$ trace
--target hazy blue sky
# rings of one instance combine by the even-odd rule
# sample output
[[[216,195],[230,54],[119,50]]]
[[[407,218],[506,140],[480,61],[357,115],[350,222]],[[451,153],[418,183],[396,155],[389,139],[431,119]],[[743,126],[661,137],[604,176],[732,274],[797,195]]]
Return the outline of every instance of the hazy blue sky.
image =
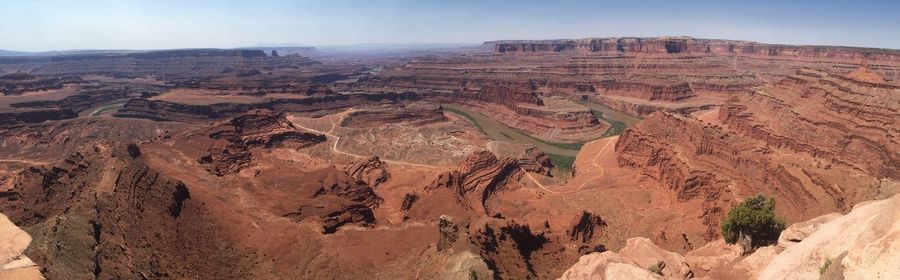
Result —
[[[140,49],[253,46],[263,43],[291,43],[307,45],[338,45],[368,43],[472,43],[500,39],[540,39],[627,36],[685,35],[703,38],[739,39],[773,43],[842,45],[900,48],[900,1],[624,1],[485,1],[394,1],[384,0],[350,1],[328,0],[315,1],[241,0],[236,1],[98,0],[73,1],[53,0],[0,0],[0,49],[33,51],[38,50],[97,48],[108,49]]]

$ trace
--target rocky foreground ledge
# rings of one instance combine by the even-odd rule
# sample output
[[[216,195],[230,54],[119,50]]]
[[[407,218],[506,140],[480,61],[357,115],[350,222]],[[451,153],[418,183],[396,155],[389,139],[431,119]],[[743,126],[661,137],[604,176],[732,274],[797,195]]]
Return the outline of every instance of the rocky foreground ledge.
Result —
[[[609,251],[582,256],[578,262],[563,274],[560,280],[590,279],[811,279],[900,279],[900,221],[900,194],[888,199],[857,204],[850,213],[843,215],[833,213],[795,224],[783,231],[778,244],[756,249],[753,253],[742,256],[742,249],[737,245],[728,245],[722,239],[682,255],[662,249],[646,238],[640,237],[628,239],[626,246],[618,252]]]
[[[25,256],[24,252],[32,239],[26,232],[19,228],[14,224],[4,215],[0,213],[0,279],[16,279],[21,280],[44,279],[35,263]]]

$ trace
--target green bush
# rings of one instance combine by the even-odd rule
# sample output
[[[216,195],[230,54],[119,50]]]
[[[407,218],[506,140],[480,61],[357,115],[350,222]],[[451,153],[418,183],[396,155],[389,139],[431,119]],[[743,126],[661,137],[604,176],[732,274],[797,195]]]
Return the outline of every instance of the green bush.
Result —
[[[833,262],[834,261],[830,258],[826,258],[826,259],[822,265],[822,266],[819,267],[819,271],[820,275],[823,275],[828,269],[832,264]]]
[[[662,269],[661,267],[658,263],[656,264],[651,265],[646,269],[652,273],[659,275],[662,275]]]
[[[774,198],[767,198],[761,194],[756,196],[749,198],[730,210],[726,220],[721,227],[721,233],[727,242],[733,244],[737,242],[741,234],[751,239],[751,247],[756,248],[776,243],[781,232],[785,227],[785,222],[774,214],[775,201]]]

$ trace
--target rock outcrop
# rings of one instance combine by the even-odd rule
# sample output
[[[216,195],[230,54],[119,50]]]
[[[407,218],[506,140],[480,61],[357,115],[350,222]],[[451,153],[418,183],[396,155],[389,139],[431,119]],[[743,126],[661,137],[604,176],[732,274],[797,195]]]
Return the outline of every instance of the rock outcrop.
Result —
[[[321,63],[308,58],[300,56],[278,57],[270,57],[260,50],[189,49],[127,53],[110,53],[67,55],[52,56],[47,62],[31,72],[42,75],[105,75],[117,77],[138,77],[154,75],[165,78],[174,77],[200,77],[217,75],[229,68],[252,67],[265,68],[284,67],[313,66]]]
[[[900,92],[900,88],[884,84],[859,83],[841,76],[811,69],[799,69],[792,77],[784,79],[765,91],[756,91],[743,97],[730,100],[719,112],[718,118],[730,129],[764,142],[769,146],[803,154],[830,163],[829,167],[859,170],[879,178],[888,177],[897,180],[900,176],[896,167],[900,161],[900,156],[889,151],[900,149],[900,144],[890,140],[900,134],[900,127],[896,121],[899,117],[900,103],[895,97]],[[841,182],[849,188],[866,189],[853,182]],[[843,203],[849,205],[868,198],[860,197]],[[835,195],[841,195],[839,190],[827,190]]]
[[[688,37],[668,37],[646,38],[624,37],[622,38],[592,38],[569,40],[507,41],[495,41],[485,42],[486,45],[493,45],[495,52],[502,53],[527,52],[593,52],[636,53],[662,55],[684,54],[691,55],[736,55],[756,57],[784,57],[796,59],[814,59],[831,58],[841,60],[858,61],[864,59],[875,61],[900,61],[900,52],[892,50],[843,47],[799,46],[767,44],[743,41],[696,39]]]
[[[215,124],[204,133],[210,138],[215,140],[208,150],[208,154],[199,160],[201,164],[209,165],[209,171],[219,176],[236,172],[249,165],[252,161],[251,148],[273,148],[278,147],[298,149],[326,141],[326,137],[322,135],[304,132],[297,129],[288,121],[283,113],[276,113],[266,110],[255,110],[235,117],[225,122]]]
[[[886,81],[882,76],[868,68],[868,66],[864,63],[862,66],[847,75],[848,78],[861,82],[867,83],[880,84],[884,84]]]
[[[558,253],[564,250],[561,244],[550,239],[546,232],[532,230],[529,226],[507,221],[489,221],[470,229],[469,240],[480,249],[482,257],[490,269],[494,271],[496,278],[505,279],[540,279],[558,276],[557,266],[553,263],[560,261],[559,257],[566,257]]]
[[[438,225],[439,231],[439,239],[437,243],[437,251],[444,251],[450,249],[453,245],[459,238],[459,227],[453,223],[452,218],[447,216],[440,216]]]
[[[0,279],[16,279],[27,280],[44,279],[35,263],[30,260],[24,253],[32,239],[27,233],[19,228],[14,224],[4,215],[0,213]]]
[[[341,227],[346,225],[353,224],[364,226],[369,226],[375,222],[375,218],[371,208],[360,204],[350,204],[342,207],[332,208],[326,210],[311,206],[304,206],[294,212],[287,213],[283,216],[295,220],[300,221],[310,217],[316,217],[322,224],[322,233],[327,234],[335,233]]]
[[[420,126],[432,123],[441,122],[447,120],[442,111],[440,106],[434,104],[420,103],[410,103],[398,107],[369,109],[351,112],[342,122],[340,126],[355,128],[365,128],[374,127],[392,124],[405,124],[413,126]]]
[[[294,210],[282,214],[282,216],[298,222],[309,220],[321,224],[323,234],[331,234],[337,232],[341,227],[349,225],[370,226],[374,224],[376,220],[373,210],[381,205],[383,201],[369,186],[355,179],[343,171],[330,167],[315,172],[309,176],[319,177],[316,181],[303,183],[310,186],[318,186],[316,190],[308,197],[296,202],[299,206]],[[299,185],[298,190],[307,187]]]
[[[409,213],[413,206],[419,198],[418,194],[412,193],[409,193],[405,194],[402,202],[401,203],[400,210],[402,211],[403,215],[402,219],[405,221],[409,219],[410,218]]]
[[[820,268],[828,260],[832,260],[831,266],[841,267],[843,279],[865,279],[870,278],[893,279],[900,278],[900,271],[896,270],[900,262],[900,243],[897,238],[900,234],[900,201],[900,194],[889,199],[868,203],[854,209],[848,214],[823,224],[814,232],[799,242],[789,247],[772,259],[761,273],[759,279],[810,278],[818,277]],[[846,256],[838,261],[833,261],[846,252]]]
[[[388,103],[415,100],[419,99],[418,95],[410,93],[360,93],[356,94],[338,94],[322,95],[299,98],[281,98],[271,99],[267,101],[251,103],[219,103],[207,105],[199,105],[176,103],[159,100],[152,100],[141,98],[130,99],[113,116],[122,118],[137,118],[158,121],[171,121],[189,123],[200,123],[204,124],[239,115],[251,110],[262,109],[278,112],[314,113],[323,114],[366,104]]]
[[[552,162],[548,156],[536,147],[530,147],[525,150],[524,157],[520,157],[517,163],[523,170],[539,174],[546,176],[550,176],[554,166]]]
[[[522,175],[521,170],[514,159],[507,158],[499,159],[488,151],[480,151],[469,156],[456,170],[442,174],[425,188],[429,190],[448,189],[456,193],[458,201],[476,212],[492,216],[499,213],[491,207],[491,198],[499,192],[513,190],[519,187],[516,182]]]
[[[692,271],[697,277],[701,277],[709,275],[715,276],[723,270],[732,270],[730,267],[734,262],[740,259],[743,253],[743,249],[738,245],[726,243],[722,238],[708,243],[705,245],[689,252],[684,255],[685,261],[691,265]]]
[[[608,224],[600,217],[586,211],[583,211],[580,217],[569,232],[570,237],[574,241],[580,241],[584,243],[590,242],[593,238],[595,234],[598,236],[602,235]]]
[[[81,112],[104,105],[122,101],[145,94],[162,92],[165,88],[158,86],[137,85],[133,86],[107,85],[94,87],[77,90],[74,94],[58,100],[52,101],[29,101],[10,104],[11,107],[18,108],[57,108],[70,109],[76,112]]]
[[[583,279],[685,279],[694,277],[690,267],[681,255],[660,248],[647,238],[630,238],[624,248],[617,253],[612,251],[588,254],[580,258],[578,262],[565,272],[560,279],[572,280]]]
[[[619,138],[615,147],[619,165],[641,169],[642,175],[650,178],[669,188],[680,201],[700,200],[704,209],[703,225],[708,225],[703,235],[706,240],[714,240],[718,235],[718,223],[724,215],[724,197],[720,200],[720,195],[726,192],[726,186],[719,177],[721,172],[699,169],[685,161],[681,155],[685,151],[695,151],[690,154],[700,156],[712,153],[709,149],[714,145],[703,141],[719,141],[724,148],[728,143],[718,136],[728,137],[725,133],[678,116],[667,114],[656,113],[634,128],[626,130]],[[683,148],[674,145],[696,144],[698,146]],[[682,137],[681,141],[673,141],[672,137]],[[731,149],[725,147],[723,152]]]
[[[666,251],[658,247],[647,238],[631,238],[619,253],[610,252],[594,253],[583,256],[579,261],[563,274],[562,279],[684,279],[694,277],[702,279],[893,279],[900,276],[896,268],[900,261],[900,256],[897,252],[897,237],[900,232],[900,210],[896,206],[900,201],[900,194],[888,199],[859,204],[847,215],[831,214],[795,224],[792,231],[783,231],[784,239],[802,239],[785,247],[781,245],[757,248],[752,254],[742,256],[742,249],[736,245],[726,244],[723,239],[711,242],[684,255]],[[808,236],[800,237],[798,232],[810,230]],[[651,269],[658,274],[645,274]]]
[[[576,264],[562,274],[558,280],[612,280],[621,279],[652,280],[659,279],[658,275],[638,266],[631,261],[614,252],[609,251],[601,253],[594,253],[582,256]]]
[[[373,156],[368,158],[359,160],[346,167],[346,170],[348,174],[358,181],[364,182],[370,187],[374,188],[390,179],[390,174],[388,171],[387,165],[376,156]],[[411,201],[410,206],[411,208]]]
[[[763,193],[774,197],[779,201],[775,211],[790,222],[802,221],[827,213],[847,210],[849,205],[872,197],[878,193],[877,186],[881,176],[898,176],[896,170],[883,170],[895,160],[883,149],[893,145],[882,141],[886,146],[876,145],[881,137],[861,130],[859,136],[848,136],[850,148],[871,156],[864,160],[854,155],[839,155],[834,143],[817,144],[826,138],[812,136],[814,130],[816,134],[831,133],[833,128],[828,125],[812,126],[808,123],[814,116],[802,117],[787,112],[777,123],[758,120],[754,116],[730,107],[719,109],[719,118],[724,120],[728,128],[710,124],[686,116],[666,113],[655,113],[622,134],[618,139],[615,147],[618,164],[623,167],[634,168],[644,177],[667,187],[677,201],[696,204],[703,209],[701,223],[707,227],[702,237],[709,242],[718,238],[719,224],[725,212],[737,198]],[[849,180],[838,173],[853,172],[859,180]],[[784,162],[786,154],[804,160]],[[783,106],[775,106],[773,110],[788,110]],[[772,102],[759,100],[769,108]],[[797,133],[806,129],[810,129],[804,136]],[[845,132],[834,131],[840,139]],[[778,137],[782,133],[792,135],[788,137]],[[872,121],[881,119],[873,114]],[[890,129],[879,133],[891,134]],[[797,125],[790,129],[784,125]]]
[[[646,238],[631,238],[627,240],[627,245],[619,251],[619,255],[632,261],[640,267],[647,268],[655,267],[659,274],[668,279],[685,279],[694,277],[690,266],[680,254],[668,251],[656,246],[653,242]]]
[[[842,216],[840,213],[832,213],[817,217],[807,221],[795,223],[783,230],[779,236],[777,244],[782,247],[787,248],[801,241],[820,228],[824,224],[829,222]]]
[[[544,104],[534,91],[506,86],[486,85],[481,87],[478,91],[471,93],[461,93],[453,97],[460,99],[473,100],[489,103],[494,103],[503,105],[511,109],[515,109],[518,104],[522,103],[540,106]]]
[[[30,110],[11,112],[0,112],[0,127],[4,127],[15,126],[50,121],[77,118],[78,114],[70,109],[40,109],[38,110]]]
[[[81,79],[77,76],[51,77],[39,77],[28,73],[20,72],[14,72],[16,73],[11,73],[0,75],[0,96],[5,95],[20,95],[27,92],[43,91],[55,89],[62,89],[64,84],[75,83],[80,83]]]
[[[157,172],[124,151],[124,147],[98,143],[72,155],[62,162],[51,167],[32,167],[22,172],[13,189],[1,195],[0,211],[7,213],[14,222],[33,229],[34,241],[25,254],[40,265],[45,276],[51,279],[131,278],[136,276],[187,278],[248,277],[240,270],[247,265],[240,253],[229,249],[217,237],[213,222],[202,204],[191,201],[191,192],[185,184]]]
[[[577,143],[596,138],[608,127],[605,123],[601,123],[597,118],[588,108],[560,98],[543,98],[541,106],[528,103],[518,103],[511,105],[466,99],[455,99],[447,100],[442,96],[437,96],[432,98],[439,102],[454,102],[488,116],[504,125],[521,130],[536,138],[551,142],[566,143]]]

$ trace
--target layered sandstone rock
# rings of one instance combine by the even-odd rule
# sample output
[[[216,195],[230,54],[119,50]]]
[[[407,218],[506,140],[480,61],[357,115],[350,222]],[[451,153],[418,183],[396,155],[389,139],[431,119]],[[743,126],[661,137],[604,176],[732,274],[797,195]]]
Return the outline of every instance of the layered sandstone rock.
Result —
[[[335,233],[341,227],[346,225],[353,224],[364,226],[369,226],[375,222],[375,218],[371,208],[365,206],[360,204],[351,204],[336,208],[332,208],[325,211],[311,207],[302,207],[296,211],[287,213],[283,216],[297,221],[301,221],[311,217],[317,218],[322,224],[322,233],[329,234]]]
[[[383,199],[374,192],[372,188],[353,178],[345,172],[332,167],[319,170],[312,175],[318,177],[317,182],[306,182],[307,185],[311,184],[318,187],[311,196],[296,202],[297,208],[281,215],[297,222],[304,221],[313,221],[321,225],[322,233],[327,234],[335,233],[342,227],[350,225],[365,226],[372,226],[376,220],[373,210],[382,204]],[[304,189],[304,185],[297,188]]]
[[[631,260],[640,267],[649,268],[653,267],[657,268],[662,276],[668,279],[684,279],[693,277],[693,273],[690,266],[685,262],[684,258],[679,254],[668,251],[656,246],[653,242],[646,238],[632,238],[627,240],[627,245],[618,252],[623,257]]]
[[[41,267],[45,276],[52,279],[125,278],[136,277],[165,277],[186,278],[247,277],[241,270],[246,264],[238,252],[228,249],[216,238],[216,230],[204,207],[199,203],[192,202],[190,191],[183,183],[161,174],[124,152],[124,148],[105,144],[97,144],[80,151],[52,167],[33,167],[24,171],[12,190],[2,196],[0,210],[8,214],[13,221],[33,229],[35,241],[25,253]]]
[[[445,267],[447,268],[438,276],[439,279],[456,280],[489,279],[495,279],[495,273],[491,270],[480,256],[468,251],[463,251],[452,256]]]
[[[895,161],[878,145],[856,145],[852,143],[871,143],[865,138],[880,139],[875,134],[859,133],[867,136],[852,136],[848,147],[858,147],[860,152],[879,154],[862,161],[856,154],[840,156],[827,150],[834,143],[810,144],[822,141],[821,135],[835,129],[829,126],[814,127],[807,124],[815,116],[799,117],[793,114],[772,122],[737,113],[730,108],[722,108],[719,115],[730,127],[724,128],[680,115],[655,113],[621,135],[616,144],[617,160],[620,166],[637,169],[642,176],[669,188],[674,198],[681,202],[694,203],[702,207],[701,222],[708,227],[702,236],[708,241],[718,239],[718,223],[724,218],[724,212],[737,198],[762,193],[773,196],[778,200],[776,211],[790,222],[802,221],[830,212],[847,210],[850,204],[870,198],[878,193],[878,178],[884,176],[896,176],[896,172],[882,169]],[[853,172],[856,181],[840,176],[841,172]],[[778,137],[769,130],[792,134],[792,137]],[[774,111],[788,109],[778,105]],[[804,135],[798,135],[805,129],[811,129]],[[788,156],[802,160],[786,160]]]
[[[728,267],[738,260],[739,260],[743,253],[743,249],[738,245],[726,243],[724,240],[720,239],[708,243],[700,248],[687,252],[684,256],[686,262],[691,265],[692,271],[696,276],[700,277],[712,274],[714,276],[718,274],[723,267]]]
[[[30,110],[11,112],[0,112],[0,126],[8,127],[11,126],[17,126],[27,124],[39,123],[49,121],[77,118],[77,113],[70,109],[41,109],[39,110]]]
[[[694,167],[684,160],[684,154],[695,156],[715,155],[720,153],[729,156],[730,143],[719,136],[728,136],[725,133],[676,115],[656,113],[634,128],[625,131],[619,138],[615,147],[619,165],[630,167],[639,168],[642,175],[657,181],[674,192],[677,199],[682,201],[697,200],[702,201],[704,211],[703,224],[708,226],[703,235],[707,240],[714,240],[718,233],[718,223],[724,215],[723,210],[728,197],[720,197],[727,189],[716,172],[701,169]],[[723,147],[723,151],[712,151],[714,146]],[[682,148],[675,145],[696,145]],[[677,137],[683,141],[671,141]]]
[[[81,112],[90,109],[116,102],[120,102],[130,98],[150,93],[163,91],[164,87],[140,85],[133,86],[107,85],[102,85],[95,88],[85,88],[77,91],[72,95],[66,97],[59,100],[51,101],[29,101],[10,104],[11,107],[18,108],[61,108],[70,109],[76,112]]]
[[[554,166],[552,162],[548,156],[536,147],[530,147],[525,150],[524,156],[518,159],[518,164],[523,170],[539,174],[546,176],[551,176],[551,171],[553,170]]]
[[[0,279],[20,279],[25,280],[44,279],[35,263],[30,260],[24,253],[32,239],[27,233],[19,228],[14,224],[4,215],[0,213]]]
[[[484,43],[494,46],[494,50],[499,53],[522,52],[565,52],[569,51],[586,52],[611,52],[655,54],[659,55],[678,54],[732,55],[786,57],[794,58],[817,59],[826,58],[848,60],[856,60],[867,59],[872,60],[895,61],[900,60],[900,54],[895,50],[840,47],[800,46],[765,44],[743,41],[697,39],[687,37],[625,38],[591,38],[571,40],[515,41],[494,41]]]
[[[545,229],[541,230],[532,229],[527,225],[509,221],[503,221],[489,220],[470,229],[469,238],[471,242],[481,250],[481,256],[494,272],[496,277],[503,279],[530,279],[534,278],[543,279],[553,277],[562,272],[559,262],[574,261],[574,256],[570,254],[560,254],[565,251],[562,243],[551,236],[552,234]]]
[[[571,239],[587,243],[592,240],[595,234],[598,236],[602,235],[608,224],[600,217],[586,211],[583,211],[580,217],[569,232]]]
[[[600,82],[599,85],[603,90],[605,94],[616,95],[627,97],[637,98],[650,101],[660,100],[671,101],[677,101],[695,96],[689,84],[685,82],[676,82],[662,83],[658,85],[653,84],[646,81],[643,82],[629,81],[605,80]]]
[[[167,50],[131,53],[110,53],[74,55],[65,55],[50,57],[50,61],[35,69],[33,73],[45,75],[88,75],[93,74],[120,77],[137,77],[155,75],[163,77],[210,76],[219,74],[228,68],[256,67],[263,68],[296,66],[312,66],[320,63],[305,57],[298,56],[278,57],[269,57],[260,50],[189,49],[182,50]]]
[[[177,133],[183,131],[187,126],[174,123],[160,123],[143,120],[106,118],[76,118],[61,120],[22,124],[0,128],[0,158],[7,159],[22,159],[33,162],[52,162],[73,154],[98,141],[106,141],[118,143],[141,143],[163,138],[170,133]]]
[[[76,76],[52,77],[39,77],[28,73],[20,72],[16,72],[14,73],[0,75],[0,96],[5,95],[19,95],[27,92],[44,91],[54,89],[59,89],[63,88],[64,84],[78,83],[82,82],[80,78]]]
[[[577,263],[563,273],[559,280],[606,280],[623,279],[648,280],[659,279],[658,275],[638,266],[631,261],[614,252],[605,252],[601,253],[593,253],[581,257]]]
[[[871,277],[879,277],[885,279],[892,279],[900,277],[900,272],[896,269],[900,261],[897,238],[900,234],[900,199],[900,194],[888,199],[867,204],[856,208],[848,214],[821,225],[818,229],[800,242],[789,247],[772,260],[760,274],[759,279],[808,278],[818,277],[820,268],[827,259],[834,260],[847,251],[846,256],[830,265],[841,268],[843,279],[863,279]]]
[[[900,174],[895,167],[900,160],[897,154],[888,151],[900,149],[896,142],[890,140],[900,135],[900,126],[896,121],[900,116],[900,101],[893,97],[900,93],[900,88],[887,85],[879,86],[875,84],[859,83],[819,71],[803,68],[790,78],[783,80],[765,91],[756,91],[744,97],[731,100],[719,113],[719,119],[731,129],[764,142],[770,146],[806,154],[835,166],[845,166],[879,177],[900,178]],[[856,198],[854,202],[867,198]]]
[[[371,187],[374,188],[390,179],[390,174],[387,169],[387,165],[376,156],[373,156],[366,159],[362,159],[355,162],[346,168],[347,173],[358,181],[364,182]],[[411,206],[412,200],[407,207],[400,207],[408,210]]]
[[[537,105],[522,103],[512,106],[496,103],[489,103],[467,100],[460,100],[456,102],[487,116],[505,125],[522,131],[536,138],[551,142],[570,143],[578,143],[599,137],[608,127],[606,123],[601,123],[589,109],[562,98],[549,97],[542,99],[544,105]],[[443,98],[434,97],[439,101],[445,102]]]
[[[869,67],[865,64],[859,68],[848,74],[847,77],[854,80],[862,82],[877,84],[882,84],[886,82],[884,78],[877,73],[868,68]]]
[[[392,124],[406,124],[414,126],[418,126],[445,121],[447,120],[440,106],[434,104],[422,103],[412,103],[400,107],[392,106],[391,108],[359,110],[351,113],[342,121],[341,126],[355,128],[367,128]]]
[[[207,105],[201,105],[185,104],[139,98],[130,99],[114,115],[114,117],[147,119],[157,121],[173,121],[189,123],[207,123],[238,115],[251,110],[264,109],[279,112],[311,113],[322,114],[361,105],[385,103],[396,103],[405,101],[418,100],[419,95],[411,93],[360,93],[358,94],[336,94],[298,98],[285,98],[271,99],[267,101],[251,103],[219,103]]]
[[[456,193],[458,201],[476,212],[491,216],[499,213],[491,207],[491,199],[496,193],[513,190],[519,187],[516,182],[522,175],[521,170],[514,159],[507,158],[499,159],[488,151],[480,151],[469,156],[456,170],[442,174],[425,188],[430,190],[449,189]]]
[[[592,100],[631,114],[643,116],[656,111],[680,112],[685,113],[723,104],[733,95],[748,93],[778,77],[790,75],[795,71],[806,67],[819,69],[842,75],[852,71],[861,60],[864,67],[847,79],[867,82],[882,82],[876,77],[896,74],[900,53],[893,50],[838,47],[772,45],[738,41],[696,39],[684,37],[663,37],[659,38],[592,38],[575,40],[521,41],[486,42],[485,45],[495,49],[493,53],[468,53],[464,55],[452,55],[417,57],[401,67],[389,68],[374,75],[363,76],[353,86],[362,90],[393,91],[413,91],[432,94],[437,99],[445,100],[451,97],[455,102],[474,103],[493,103],[495,98],[461,100],[458,96],[478,97],[478,93],[510,97],[504,107],[519,101],[507,93],[512,91],[533,92],[547,96],[555,95]],[[513,90],[480,90],[501,88]]]
[[[299,131],[288,121],[283,113],[279,114],[266,110],[255,110],[235,117],[228,121],[213,125],[204,134],[215,140],[208,150],[209,154],[200,159],[200,162],[209,166],[209,171],[220,176],[230,173],[236,172],[249,165],[252,160],[250,149],[255,148],[269,148],[280,147],[298,149],[326,141],[326,136]]]
[[[404,221],[409,219],[409,212],[412,208],[415,203],[419,198],[420,197],[416,194],[412,193],[409,193],[405,194],[402,202],[401,203],[400,209],[403,213],[403,219]]]
[[[441,216],[439,220],[439,231],[440,237],[437,243],[437,251],[444,251],[450,249],[453,245],[459,238],[459,227],[452,222],[452,218],[447,216]]]
[[[742,257],[742,250],[739,246],[726,244],[723,240],[717,240],[684,255],[666,251],[661,249],[645,238],[633,238],[628,240],[628,245],[618,253],[608,252],[584,255],[579,261],[563,274],[561,279],[641,279],[648,276],[637,269],[649,272],[647,267],[660,268],[661,275],[650,274],[651,279],[683,279],[695,276],[701,279],[862,279],[877,278],[892,279],[898,277],[896,268],[900,258],[896,251],[896,237],[900,228],[900,211],[896,208],[900,195],[880,201],[858,204],[848,215],[827,215],[796,224],[796,228],[807,228],[818,225],[808,236],[783,250],[781,246],[769,246],[758,248],[751,254]],[[679,263],[678,273],[666,270],[672,267],[671,263]],[[794,235],[789,230],[781,234]],[[831,264],[825,268],[824,263],[829,260]]]
[[[578,262],[561,275],[561,279],[568,279],[572,280],[581,279],[686,279],[694,277],[691,268],[680,254],[667,251],[658,247],[646,238],[632,238],[627,241],[627,245],[617,253],[613,252],[592,253],[581,257]]]
[[[817,217],[807,221],[795,223],[786,228],[779,236],[778,241],[778,245],[782,247],[787,248],[801,241],[820,228],[824,224],[829,222],[842,216],[840,213],[831,213]]]
[[[514,109],[519,103],[523,103],[537,105],[544,105],[543,101],[536,95],[534,91],[506,86],[486,85],[479,88],[479,90],[473,93],[465,93],[465,92],[455,95],[454,98],[469,100],[476,100],[481,102],[501,104],[509,108]]]

